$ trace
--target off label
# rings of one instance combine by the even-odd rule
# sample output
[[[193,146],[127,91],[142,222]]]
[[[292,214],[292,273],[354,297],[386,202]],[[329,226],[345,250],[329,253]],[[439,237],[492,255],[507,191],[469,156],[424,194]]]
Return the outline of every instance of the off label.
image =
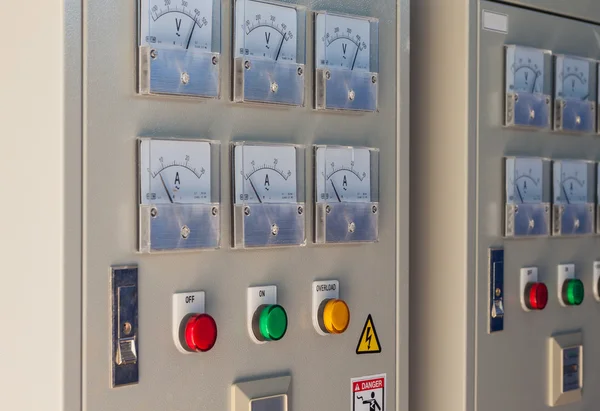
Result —
[[[352,391],[352,411],[385,411],[385,396],[386,374],[380,374],[378,375],[368,376],[351,379]]]

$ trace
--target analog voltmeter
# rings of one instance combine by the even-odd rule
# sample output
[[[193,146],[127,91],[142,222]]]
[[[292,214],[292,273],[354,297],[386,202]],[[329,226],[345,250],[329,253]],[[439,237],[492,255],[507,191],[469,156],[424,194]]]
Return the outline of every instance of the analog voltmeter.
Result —
[[[139,219],[140,223],[139,248],[141,252],[169,251],[187,249],[217,248],[220,242],[219,221],[219,144],[211,141],[192,140],[159,139],[141,138],[139,142]]]
[[[596,129],[596,65],[595,61],[583,58],[561,55],[556,55],[555,60],[555,94],[554,127],[556,131],[584,133],[594,133]]]
[[[303,147],[291,145],[275,145],[244,143],[237,143],[233,145],[234,215],[234,227],[233,244],[235,248],[304,245],[305,241],[304,166]]]
[[[378,150],[373,148],[330,146],[315,146],[315,242],[320,244],[327,243],[376,242],[378,238],[378,217],[379,213],[378,190]]]
[[[144,94],[164,94],[194,96],[214,98],[219,97],[220,22],[220,2],[216,0],[141,0],[140,4],[139,33],[139,93]]]
[[[529,157],[507,157],[505,161],[505,180],[506,194],[505,217],[505,236],[510,237],[533,236],[546,236],[550,234],[550,210],[551,188],[550,175],[551,171],[550,160],[541,158]]]
[[[296,105],[304,105],[304,77],[305,49],[304,44],[306,13],[304,8],[287,4],[247,0],[236,0],[234,20],[234,75],[233,98],[237,103],[242,101]]]
[[[596,171],[594,162],[582,160],[556,160],[553,164],[553,235],[582,235],[594,233],[595,217],[595,181]]]
[[[505,81],[506,86],[505,119],[506,126],[513,126],[544,129],[551,128],[551,91],[552,87],[551,76],[551,55],[550,51],[519,46],[511,45],[506,47],[506,58]]]
[[[326,12],[317,12],[315,18],[315,60],[316,64],[315,93],[315,105],[317,109],[353,110],[372,111],[377,110],[378,74],[378,20],[373,18],[334,14]]]

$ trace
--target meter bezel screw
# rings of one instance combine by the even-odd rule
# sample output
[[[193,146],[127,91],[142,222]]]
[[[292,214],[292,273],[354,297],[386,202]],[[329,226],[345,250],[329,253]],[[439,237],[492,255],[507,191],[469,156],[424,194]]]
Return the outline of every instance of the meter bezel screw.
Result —
[[[158,53],[157,50],[153,49],[151,50],[150,51],[150,56],[152,59],[156,59],[158,57]]]
[[[211,62],[212,60],[212,64],[214,65],[217,65],[219,61],[218,57],[217,56],[213,56]]]
[[[152,209],[151,207],[150,214],[152,218],[156,218],[158,216],[158,212],[157,208],[153,207]]]
[[[245,61],[244,64],[245,69],[248,70],[251,68],[251,64],[250,61]]]
[[[374,214],[377,213],[378,209],[379,208],[375,205],[372,206],[372,211]]]
[[[246,206],[245,208],[244,206],[244,214],[247,216],[251,215],[250,214],[250,208]]]
[[[325,76],[326,80],[330,80],[331,78],[331,73],[330,71],[326,71],[325,74]]]
[[[371,80],[374,85],[377,81],[377,78],[374,74],[371,79]]]
[[[212,211],[212,215],[215,216],[218,214],[218,210],[217,207],[213,207],[211,211]]]
[[[181,228],[181,237],[184,239],[190,238],[189,237],[191,233],[191,231],[190,229],[187,225],[183,225]]]
[[[325,209],[327,214],[329,214],[331,211],[331,206],[329,205],[327,205]]]
[[[298,67],[297,72],[298,75],[301,76],[303,75],[303,69],[302,67]]]
[[[299,206],[297,212],[298,210],[298,214],[301,215],[303,214],[303,207],[301,206]]]

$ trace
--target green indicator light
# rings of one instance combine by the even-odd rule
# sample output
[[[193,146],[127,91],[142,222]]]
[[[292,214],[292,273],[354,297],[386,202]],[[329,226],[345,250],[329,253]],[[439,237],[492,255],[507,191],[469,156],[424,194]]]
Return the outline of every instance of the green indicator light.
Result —
[[[563,283],[562,291],[564,303],[568,305],[580,305],[584,298],[584,286],[581,280],[577,279],[569,279]]]
[[[258,320],[260,333],[265,340],[270,341],[276,341],[281,339],[285,335],[287,328],[287,315],[283,307],[279,305],[268,305],[263,307]]]

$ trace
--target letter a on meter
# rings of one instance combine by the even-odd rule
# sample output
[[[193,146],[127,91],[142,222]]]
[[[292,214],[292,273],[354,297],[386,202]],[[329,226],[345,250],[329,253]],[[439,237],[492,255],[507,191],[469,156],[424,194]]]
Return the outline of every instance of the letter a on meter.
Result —
[[[385,411],[385,396],[386,374],[380,374],[378,375],[368,376],[351,379],[352,391],[352,411]]]

